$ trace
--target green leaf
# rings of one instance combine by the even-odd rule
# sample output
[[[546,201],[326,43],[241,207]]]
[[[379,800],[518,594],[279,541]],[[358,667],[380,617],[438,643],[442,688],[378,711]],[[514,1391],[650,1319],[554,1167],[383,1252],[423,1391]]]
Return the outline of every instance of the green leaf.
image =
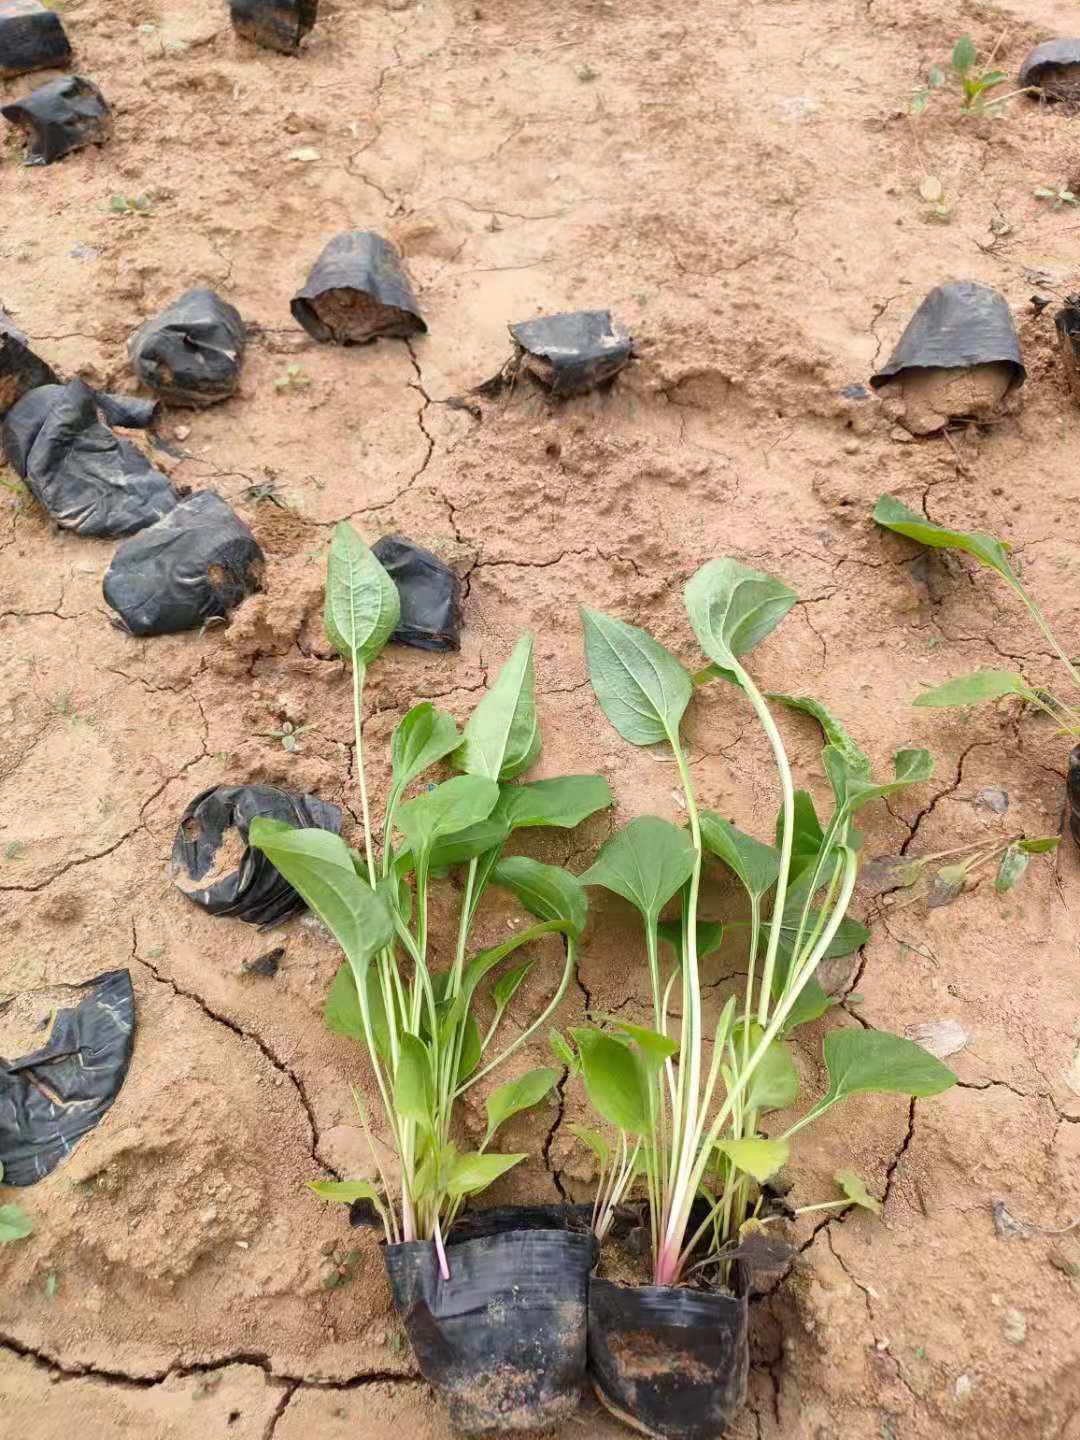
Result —
[[[675,658],[645,631],[585,606],[582,615],[587,664],[593,689],[608,720],[622,737],[635,745],[646,746],[675,739],[693,689],[689,675]]]
[[[515,935],[495,946],[478,953],[467,963],[462,984],[462,991],[468,1004],[482,978],[498,965],[510,954],[523,945],[542,935],[566,930],[566,922],[556,916]],[[433,982],[439,977],[433,977]]]
[[[1006,73],[1001,71],[988,71],[979,77],[978,82],[980,91],[995,87],[1004,82],[1008,77]]]
[[[753,1137],[718,1141],[715,1148],[729,1159],[736,1169],[747,1173],[760,1183],[765,1182],[787,1163],[790,1147],[787,1141],[762,1137]]]
[[[499,799],[498,784],[493,780],[478,775],[464,774],[455,777],[403,804],[396,813],[396,823],[405,836],[412,854],[428,857],[436,841],[441,837],[453,835],[486,819]]]
[[[552,1028],[549,1032],[549,1045],[555,1059],[572,1073],[576,1073],[578,1066],[577,1056],[565,1038],[558,1030]]]
[[[1023,839],[1018,842],[1018,848],[1028,854],[1035,854],[1046,853],[1057,849],[1060,843],[1060,836],[1051,836],[1029,839]]]
[[[322,1199],[349,1204],[359,1199],[368,1200],[381,1207],[382,1198],[375,1185],[367,1181],[358,1180],[341,1182],[311,1181],[305,1183]]]
[[[432,873],[444,872],[459,864],[467,862],[492,850],[499,850],[509,835],[508,824],[497,808],[485,819],[461,831],[437,839],[429,854],[429,868]],[[414,863],[411,851],[406,848],[394,861],[402,870],[411,869]]]
[[[889,890],[910,887],[919,879],[927,862],[926,858],[915,858],[904,855],[885,855],[872,858],[861,867],[859,874],[859,884],[871,894],[881,894]]]
[[[798,1092],[798,1076],[787,1046],[780,1041],[775,1041],[769,1045],[754,1071],[743,1100],[744,1109],[764,1112],[785,1109],[794,1103]],[[751,1053],[755,1050],[763,1034],[761,1026],[751,1024],[749,1042]],[[733,1031],[733,1044],[737,1054],[741,1054],[742,1038],[742,1025]]]
[[[28,1237],[33,1232],[33,1224],[23,1207],[14,1203],[0,1205],[0,1244],[14,1242]]]
[[[970,35],[964,34],[955,44],[951,58],[951,63],[954,70],[958,75],[964,75],[974,63],[976,58],[976,51],[974,43]]]
[[[324,612],[326,637],[337,650],[358,665],[366,665],[382,650],[398,626],[400,615],[400,600],[395,584],[371,551],[347,521],[341,521],[334,530],[329,557]]]
[[[465,1016],[463,1023],[463,1040],[457,1079],[459,1084],[473,1072],[479,1063],[482,1055],[482,1042],[477,1022],[474,1016],[470,1013]]]
[[[995,880],[995,891],[1000,894],[1006,893],[1021,879],[1029,864],[1029,854],[1013,843],[1007,848],[1001,859]]]
[[[703,811],[700,816],[701,838],[706,847],[735,873],[748,893],[755,899],[761,899],[775,884],[779,871],[779,855],[777,850],[742,832],[715,812]]]
[[[836,1172],[834,1177],[837,1183],[851,1202],[876,1214],[881,1215],[883,1208],[882,1203],[869,1192],[865,1184],[855,1171],[850,1169],[843,1169]]]
[[[400,791],[425,771],[454,751],[461,741],[453,716],[427,702],[422,702],[411,709],[396,726],[391,741],[393,780]]]
[[[702,648],[712,661],[725,669],[731,669],[737,657],[749,651],[779,624],[797,601],[797,595],[785,585],[771,577],[726,557],[708,562],[686,583],[684,594],[689,619]]]
[[[824,835],[812,797],[805,790],[795,790],[794,795],[794,822],[791,869],[792,880],[816,862]],[[775,831],[777,848],[782,844],[783,812],[782,807],[777,816]]]
[[[946,76],[943,70],[937,66],[933,66],[928,73],[928,85],[933,88],[940,88],[946,84]]]
[[[894,757],[894,780],[887,782],[877,783],[860,771],[852,771],[842,751],[828,744],[822,754],[823,762],[833,788],[838,804],[846,804],[852,813],[872,799],[894,794],[914,784],[922,783],[930,779],[933,773],[933,760],[928,750],[920,748],[908,748],[898,751]]]
[[[798,696],[771,692],[767,698],[795,710],[808,714],[818,721],[828,743],[842,754],[848,768],[853,772],[869,777],[871,773],[871,764],[868,756],[852,739],[844,726],[821,702],[810,696]]]
[[[1016,589],[1020,584],[1009,563],[1007,546],[993,536],[980,532],[961,532],[938,526],[912,511],[888,494],[883,494],[879,499],[873,513],[874,520],[879,524],[926,546],[958,549],[971,555],[982,564],[994,570]]]
[[[512,829],[543,826],[555,826],[568,829],[576,826],[589,816],[612,805],[614,797],[606,780],[597,775],[572,775],[506,787],[502,790],[499,807]]]
[[[454,763],[464,772],[496,781],[512,779],[530,766],[540,752],[541,742],[535,700],[535,680],[532,633],[526,633],[518,641],[511,655],[501,668],[495,682],[479,702],[464,727],[463,742],[454,755]]]
[[[832,1030],[824,1039],[824,1058],[830,1081],[828,1092],[814,1109],[820,1110],[848,1096],[860,1093],[891,1093],[923,1098],[941,1093],[956,1083],[956,1076],[936,1058],[913,1041],[884,1032],[861,1029]]]
[[[396,1113],[404,1119],[414,1121],[428,1128],[432,1125],[434,1106],[434,1090],[430,1056],[427,1048],[417,1036],[405,1032],[399,1038],[399,1057],[394,1086],[393,1102]]]
[[[355,981],[351,967],[347,961],[341,964],[330,987],[324,1009],[324,1024],[333,1033],[354,1038],[363,1038],[362,1016]]]
[[[697,923],[696,937],[698,960],[702,960],[719,950],[723,942],[725,927],[723,923],[704,921],[699,919]],[[680,966],[682,963],[682,951],[683,929],[681,920],[662,922],[657,926],[659,938],[667,943],[675,950]]]
[[[625,1044],[611,1036],[597,1030],[581,1028],[570,1031],[580,1053],[585,1087],[591,1104],[601,1117],[621,1130],[639,1136],[651,1132],[650,1101],[646,1069],[640,1057]]]
[[[504,1010],[526,977],[534,962],[530,959],[508,970],[492,988],[490,997],[499,1012]]]
[[[613,1025],[624,1033],[636,1044],[649,1071],[654,1073],[663,1066],[666,1061],[678,1053],[680,1045],[668,1037],[653,1030],[612,1017],[608,1017]]]
[[[836,1002],[828,995],[816,979],[811,978],[800,990],[795,1002],[782,1027],[782,1034],[786,1036],[803,1024],[809,1023],[826,1013]]]
[[[786,979],[798,933],[799,925],[812,875],[806,870],[790,884],[786,895],[777,954],[777,967],[774,976],[774,993],[779,994]],[[839,958],[855,952],[869,941],[869,931],[857,921],[844,916],[821,959]],[[819,912],[811,907],[803,933],[803,943],[814,930]],[[762,954],[767,947],[769,926],[763,928],[761,939]]]
[[[485,1142],[485,1147],[499,1127],[514,1115],[537,1104],[548,1094],[559,1079],[559,1072],[552,1067],[541,1067],[528,1072],[498,1087],[488,1096],[486,1104],[488,1120]]]
[[[458,1198],[476,1193],[486,1188],[510,1169],[526,1158],[525,1154],[502,1155],[472,1152],[456,1155],[452,1166],[444,1179],[446,1193],[452,1198]]]
[[[571,939],[579,939],[585,928],[588,902],[584,888],[577,878],[562,868],[545,864],[524,856],[513,856],[501,860],[494,868],[492,877],[495,884],[511,891],[531,914],[544,921],[555,920],[562,922]]]
[[[953,680],[922,692],[913,702],[915,706],[941,708],[981,704],[1010,695],[1017,695],[1027,699],[1035,699],[1034,693],[1020,674],[997,670],[982,670]]]
[[[688,835],[669,822],[654,816],[643,816],[635,819],[605,842],[592,866],[579,877],[583,885],[599,885],[625,898],[641,912],[647,924],[655,924],[663,907],[692,875],[697,854]]]
[[[602,1171],[606,1170],[610,1162],[611,1154],[609,1146],[599,1133],[586,1127],[572,1123],[567,1123],[566,1128],[586,1145],[598,1157]]]

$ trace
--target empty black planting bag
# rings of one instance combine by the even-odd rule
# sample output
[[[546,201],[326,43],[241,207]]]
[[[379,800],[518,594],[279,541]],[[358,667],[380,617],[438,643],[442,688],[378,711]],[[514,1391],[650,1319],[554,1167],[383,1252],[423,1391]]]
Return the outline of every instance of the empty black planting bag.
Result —
[[[59,15],[36,0],[0,0],[0,80],[41,69],[65,67],[71,57],[71,50]]]
[[[1075,843],[1080,847],[1080,744],[1068,752],[1066,790],[1069,828]]]
[[[400,621],[393,638],[398,643],[428,651],[450,651],[460,649],[459,582],[455,573],[433,553],[401,536],[393,535],[380,538],[372,547],[373,553],[394,581],[399,594],[401,608]]]
[[[592,1277],[589,1299],[589,1373],[596,1393],[606,1409],[639,1431],[662,1440],[718,1440],[745,1402],[749,1368],[748,1315],[749,1272],[742,1262],[731,1264],[731,1293],[653,1286],[632,1287]]]
[[[99,417],[97,394],[77,378],[66,385],[46,385],[30,391],[9,410],[0,426],[0,436],[6,458],[56,525],[90,537],[125,537],[155,523],[175,507],[179,499],[169,479],[156,469],[133,443],[116,435]]]
[[[1018,75],[1017,87],[1037,91],[1036,99],[1080,101],[1080,39],[1064,38],[1045,42],[1035,47],[1024,60]]]
[[[1080,403],[1080,295],[1069,295],[1054,317],[1060,353],[1068,384],[1074,398]]]
[[[211,618],[224,617],[242,600],[261,588],[264,556],[251,531],[217,493],[204,490],[179,503],[165,517],[118,546],[103,581],[104,598],[130,633],[141,636],[176,633],[196,628]]]
[[[237,388],[246,342],[246,330],[238,311],[214,292],[206,289],[190,290],[156,316],[149,318],[128,340],[128,351],[134,371],[142,383],[167,403],[200,408],[230,397]]]
[[[284,53],[296,53],[304,37],[313,29],[317,18],[318,0],[230,0],[232,24],[237,33],[246,39],[262,46]]]
[[[518,349],[518,361],[556,396],[583,394],[611,379],[631,360],[632,337],[612,320],[609,311],[581,311],[542,317],[510,325],[510,333]]]
[[[128,1072],[135,1030],[135,1004],[128,970],[109,971],[75,988],[85,994],[74,1007],[56,1010],[48,1039],[40,1049],[12,1061],[0,1056],[0,1158],[4,1185],[23,1186],[34,1184],[52,1171],[70,1153],[77,1141],[95,1127],[114,1101]]]
[[[563,1208],[495,1209],[473,1215],[467,1232],[449,1235],[446,1250],[450,1279],[443,1279],[432,1241],[391,1244],[383,1250],[396,1306],[421,1372],[446,1404],[452,1426],[470,1434],[482,1435],[538,1429],[569,1420],[578,1407],[586,1371],[588,1277],[599,1253],[594,1235]]]
[[[24,131],[27,142],[25,161],[26,165],[46,165],[79,148],[107,141],[112,132],[111,113],[98,87],[83,76],[69,76],[38,87],[20,100],[0,107],[1,116]]]
[[[258,817],[280,820],[296,828],[321,829],[340,834],[342,814],[339,808],[312,795],[263,784],[212,787],[194,796],[181,817],[171,855],[171,872],[174,883],[190,901],[211,915],[235,918],[265,930],[280,924],[306,909],[306,904],[262,852],[248,846],[249,826]]]
[[[13,329],[5,328],[0,331],[0,419],[4,416],[16,402],[32,390],[42,386],[59,384],[58,377],[48,364],[30,350],[21,334]]]
[[[363,344],[381,337],[403,338],[428,332],[394,246],[372,231],[350,231],[339,234],[327,244],[309,273],[308,280],[291,301],[291,312],[298,323],[317,341],[343,344]]]

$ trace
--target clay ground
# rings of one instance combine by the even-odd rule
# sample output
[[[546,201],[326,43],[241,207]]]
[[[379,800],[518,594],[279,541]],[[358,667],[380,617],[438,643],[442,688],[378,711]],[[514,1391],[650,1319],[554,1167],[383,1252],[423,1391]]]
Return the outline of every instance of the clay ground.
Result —
[[[1032,197],[1076,178],[1080,121],[1016,100],[999,122],[963,120],[950,102],[907,120],[911,89],[965,30],[1010,73],[1037,39],[1080,31],[1077,5],[811,0],[629,4],[603,0],[327,0],[304,58],[279,57],[240,44],[211,0],[72,0],[62,8],[79,64],[115,106],[115,139],[44,170],[24,169],[10,140],[0,162],[0,298],[55,367],[130,389],[124,340],[142,319],[193,285],[217,287],[257,329],[238,396],[207,413],[172,412],[163,428],[184,458],[153,452],[180,484],[218,489],[255,528],[269,556],[267,588],[222,629],[139,642],[111,627],[99,588],[112,546],[55,532],[33,506],[5,500],[0,565],[0,877],[5,993],[79,980],[128,965],[139,1006],[134,1063],[116,1106],[67,1162],[19,1198],[34,1218],[33,1238],[0,1252],[0,1383],[6,1432],[30,1440],[134,1434],[154,1440],[447,1435],[392,1316],[376,1242],[302,1188],[308,1178],[368,1172],[347,1086],[362,1073],[354,1047],[324,1032],[320,1010],[338,955],[317,926],[297,921],[271,936],[202,915],[171,887],[166,865],[179,812],[194,792],[222,780],[290,783],[356,810],[348,678],[323,641],[319,613],[330,526],[348,515],[368,539],[397,530],[441,553],[465,577],[465,635],[459,656],[390,649],[372,674],[365,734],[376,795],[384,794],[388,734],[407,706],[426,696],[464,717],[521,629],[535,626],[546,747],[536,775],[601,770],[616,789],[616,812],[529,848],[581,870],[614,820],[681,813],[672,766],[622,743],[600,716],[586,681],[575,607],[584,600],[648,627],[693,665],[680,584],[703,560],[726,552],[791,582],[802,602],[753,658],[762,685],[820,696],[884,768],[902,743],[926,744],[938,761],[934,783],[864,815],[867,853],[940,851],[984,836],[1058,829],[1067,743],[1028,712],[912,710],[918,688],[990,663],[1061,681],[1043,642],[993,577],[874,530],[868,513],[884,488],[934,518],[1005,535],[1067,647],[1080,625],[1080,416],[1067,398],[1049,317],[1034,318],[1027,299],[1080,288],[1077,212]],[[1080,1437],[1080,1232],[997,1231],[995,1201],[1029,1227],[1061,1228],[1080,1212],[1080,1012],[1076,975],[1080,868],[1071,842],[1002,899],[988,881],[947,909],[910,906],[884,919],[864,896],[873,940],[831,979],[850,1000],[799,1038],[799,1065],[813,1093],[826,1027],[959,1021],[970,1038],[951,1062],[962,1083],[939,1100],[858,1099],[800,1137],[794,1170],[800,1203],[832,1198],[834,1170],[853,1164],[885,1200],[884,1215],[809,1216],[792,1235],[803,1251],[783,1285],[753,1305],[754,1369],[738,1440],[983,1440]],[[1016,313],[1030,376],[1016,413],[985,432],[901,444],[875,402],[844,400],[840,387],[865,381],[930,286],[966,276],[1001,288]],[[349,227],[376,227],[402,248],[431,328],[428,338],[349,351],[315,345],[291,321],[287,302],[326,239]],[[505,324],[537,313],[607,306],[635,333],[638,360],[609,393],[552,408],[526,385],[472,413],[447,403],[496,371],[509,352]],[[766,746],[736,692],[721,689],[696,702],[689,729],[701,799],[764,837],[778,801]],[[559,1018],[644,1004],[647,983],[627,913],[597,894],[579,978]],[[564,1124],[583,1110],[572,1085],[560,1107],[514,1122],[506,1144],[535,1154],[491,1199],[585,1197],[590,1168]],[[783,722],[800,781],[824,792],[816,729],[797,717]],[[926,172],[942,179],[950,218],[933,222],[917,186]],[[626,1433],[589,1408],[558,1438]],[[555,952],[514,1006],[519,1021],[552,985]],[[243,965],[278,944],[287,951],[275,979],[247,975]],[[271,735],[285,720],[313,727],[290,756]],[[354,1277],[326,1290],[325,1273],[357,1245]],[[742,966],[734,943],[710,964],[711,986]],[[505,935],[511,910],[486,907],[480,939]],[[151,201],[145,217],[110,213],[115,194]],[[1009,794],[1004,816],[979,801],[988,786]]]

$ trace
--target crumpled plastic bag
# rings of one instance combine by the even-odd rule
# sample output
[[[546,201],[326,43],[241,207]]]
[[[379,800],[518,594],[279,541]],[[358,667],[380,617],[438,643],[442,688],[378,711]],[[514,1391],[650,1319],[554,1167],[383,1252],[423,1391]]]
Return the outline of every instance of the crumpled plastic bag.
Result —
[[[128,340],[128,351],[136,375],[151,391],[169,404],[201,408],[227,398],[237,389],[246,343],[246,328],[237,310],[213,291],[205,289],[188,290],[163,311],[147,320]]]
[[[459,581],[455,573],[432,552],[397,534],[380,538],[372,547],[373,553],[394,581],[400,597],[401,615],[393,639],[399,643],[424,650],[441,652],[460,649]]]
[[[0,107],[0,115],[23,131],[27,140],[25,165],[47,165],[73,151],[91,144],[100,144],[108,140],[112,132],[111,112],[98,87],[86,77],[74,75],[39,86],[21,99]]]
[[[63,68],[71,58],[71,49],[59,14],[41,4],[39,0],[0,0],[0,79],[48,68]]]
[[[292,315],[315,340],[346,345],[367,343],[381,337],[404,338],[428,331],[395,248],[383,237],[372,231],[347,231],[331,239],[312,267],[306,283],[291,301]]]
[[[583,394],[612,379],[630,360],[632,353],[632,337],[611,319],[610,311],[573,312],[540,317],[511,325],[510,333],[517,347],[517,368],[525,368],[556,396]]]
[[[318,0],[231,0],[230,7],[233,27],[239,35],[266,48],[289,54],[297,52],[303,38],[313,29],[317,18]]]

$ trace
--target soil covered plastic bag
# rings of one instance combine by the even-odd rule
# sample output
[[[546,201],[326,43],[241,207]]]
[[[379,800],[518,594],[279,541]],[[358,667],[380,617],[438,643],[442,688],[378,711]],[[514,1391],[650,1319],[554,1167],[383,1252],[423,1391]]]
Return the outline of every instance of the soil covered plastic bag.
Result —
[[[28,165],[46,165],[77,149],[93,144],[103,144],[112,134],[111,112],[98,87],[87,78],[75,75],[42,85],[20,100],[0,107],[1,116],[24,131],[28,142],[24,161]]]
[[[197,627],[209,619],[226,616],[238,603],[261,587],[264,555],[250,530],[217,493],[204,490],[177,504],[165,517],[118,546],[103,582],[104,598],[130,633],[141,636],[176,633]]]
[[[134,996],[128,970],[109,971],[75,988],[86,993],[74,1007],[57,1010],[48,1039],[40,1049],[13,1060],[0,1057],[0,1158],[4,1184],[27,1186],[46,1176],[69,1154],[77,1141],[95,1127],[114,1101],[128,1072],[135,1026]]]
[[[1037,98],[1075,103],[1080,102],[1080,38],[1063,38],[1045,42],[1035,47],[1024,60],[1018,75],[1017,86],[1023,89],[1033,88],[1039,91]]]
[[[131,429],[149,429],[156,421],[159,409],[158,400],[114,392],[93,391],[99,411],[108,425]]]
[[[1066,786],[1069,828],[1075,842],[1080,847],[1080,744],[1071,750],[1068,756]]]
[[[237,388],[246,342],[246,328],[237,310],[213,291],[196,288],[185,293],[161,313],[147,320],[128,340],[128,351],[136,375],[151,391],[170,404],[200,408],[230,397]]]
[[[41,69],[65,67],[71,57],[71,50],[60,16],[36,0],[0,0],[0,80]]]
[[[41,386],[60,384],[59,378],[47,363],[42,360],[29,348],[25,337],[12,327],[4,325],[0,327],[0,419],[20,399],[30,391]]]
[[[613,321],[609,311],[581,311],[541,317],[511,325],[510,333],[518,348],[517,366],[528,370],[556,396],[583,394],[611,379],[631,360],[632,337]]]
[[[935,288],[926,296],[907,326],[887,364],[870,379],[876,390],[895,380],[902,390],[895,416],[914,434],[930,434],[945,427],[950,419],[989,419],[1010,390],[1023,384],[1026,376],[1017,334],[1007,302],[997,290],[971,281],[956,281]]]
[[[342,814],[339,808],[312,795],[263,784],[211,787],[195,796],[182,814],[173,847],[171,861],[172,880],[186,897],[209,914],[240,919],[265,931],[306,910],[306,904],[262,852],[248,847],[249,824],[258,817],[280,820],[296,828],[317,828],[340,834]]]
[[[317,18],[318,0],[230,0],[232,24],[239,35],[264,47],[285,53],[295,53],[299,48],[301,40],[313,29]]]
[[[132,442],[117,436],[98,416],[99,397],[78,378],[65,385],[46,385],[30,391],[9,410],[0,427],[0,436],[7,459],[57,525],[89,537],[121,537],[130,535],[155,523],[175,507],[179,500],[171,483]]]
[[[1054,316],[1061,358],[1069,387],[1075,400],[1080,404],[1080,295],[1068,295],[1061,309]]]
[[[571,1418],[577,1408],[585,1376],[588,1275],[598,1256],[593,1231],[572,1228],[560,1206],[519,1213],[510,1208],[483,1212],[473,1217],[467,1233],[451,1234],[447,1241],[448,1281],[442,1278],[433,1242],[406,1242],[385,1246],[384,1255],[395,1301],[422,1374],[446,1403],[452,1425],[473,1435],[540,1429]]]
[[[398,590],[401,606],[400,621],[393,638],[398,643],[428,651],[449,651],[460,649],[459,582],[456,574],[433,553],[401,536],[393,535],[380,538],[372,547],[373,553],[394,581]]]
[[[316,340],[346,345],[366,343],[381,337],[403,338],[428,332],[394,246],[372,231],[350,231],[339,234],[327,244],[309,273],[308,280],[291,301],[291,312],[298,323]]]
[[[589,1370],[597,1395],[608,1410],[641,1432],[669,1440],[718,1440],[745,1402],[749,1369],[747,1268],[738,1260],[731,1266],[732,1294],[653,1286],[632,1287],[593,1277],[589,1289]]]

